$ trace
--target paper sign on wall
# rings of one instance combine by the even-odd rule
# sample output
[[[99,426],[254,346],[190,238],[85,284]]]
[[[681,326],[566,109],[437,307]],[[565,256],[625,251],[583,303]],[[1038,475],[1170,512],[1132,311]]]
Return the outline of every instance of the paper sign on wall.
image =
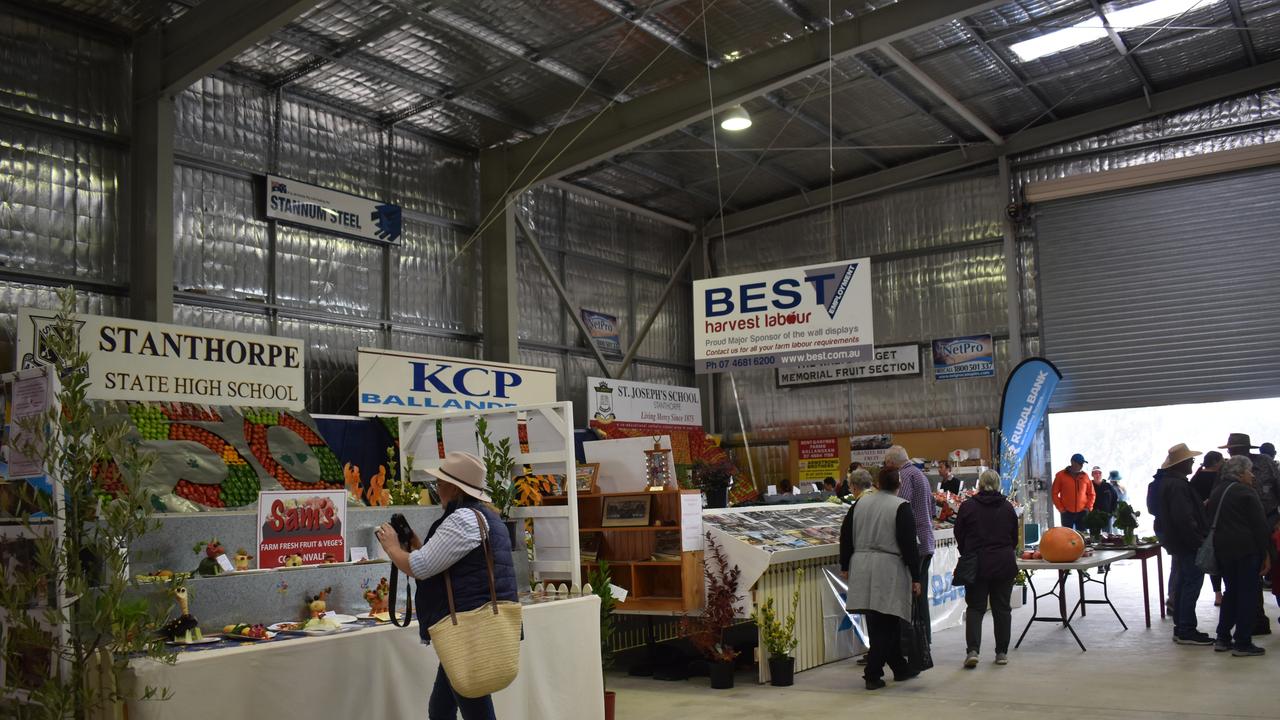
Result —
[[[304,345],[300,340],[91,315],[78,315],[77,319],[79,348],[90,356],[87,395],[89,399],[196,403],[214,405],[273,407],[302,411],[305,396]],[[23,368],[54,364],[58,361],[45,341],[54,326],[56,312],[22,307],[18,321],[18,365]]]
[[[588,417],[595,423],[621,423],[700,427],[702,423],[699,389],[592,377],[587,378]]]
[[[803,482],[813,482],[820,483],[829,476],[834,479],[841,477],[841,460],[838,449],[839,443],[838,437],[813,439],[802,439],[798,441],[798,481]]]
[[[256,559],[259,568],[273,568],[291,564],[310,565],[342,561],[346,556],[346,492],[342,490],[327,491],[269,491],[260,493],[257,512],[258,553]]]
[[[556,402],[556,371],[552,369],[410,353],[370,348],[358,348],[359,414],[363,416],[410,415],[426,415],[449,411],[497,408]]]
[[[681,495],[681,537],[683,551],[699,551],[704,549],[704,543],[702,513],[702,494],[686,493]]]
[[[699,374],[749,369],[859,362],[870,358],[874,342],[871,297],[871,265],[869,257],[850,260],[695,281],[693,288],[695,369]]]

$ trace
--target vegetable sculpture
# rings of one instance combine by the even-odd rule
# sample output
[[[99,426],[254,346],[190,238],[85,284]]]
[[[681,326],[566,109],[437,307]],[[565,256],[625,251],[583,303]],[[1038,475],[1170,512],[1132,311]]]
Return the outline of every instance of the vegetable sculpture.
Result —
[[[189,644],[203,640],[198,620],[189,613],[189,596],[187,588],[181,586],[172,591],[180,611],[180,616],[162,626],[161,633],[168,639]]]

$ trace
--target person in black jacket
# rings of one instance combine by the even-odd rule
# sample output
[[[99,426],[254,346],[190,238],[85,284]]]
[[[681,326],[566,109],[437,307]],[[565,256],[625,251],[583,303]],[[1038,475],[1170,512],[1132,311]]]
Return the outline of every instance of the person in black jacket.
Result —
[[[1110,532],[1114,530],[1114,514],[1118,504],[1118,498],[1115,488],[1104,479],[1102,468],[1094,466],[1091,472],[1091,479],[1095,492],[1094,510],[1105,512],[1113,516],[1109,519],[1106,531]]]
[[[1201,502],[1207,504],[1213,489],[1217,483],[1219,470],[1225,457],[1217,451],[1208,451],[1203,457],[1201,466],[1192,477],[1190,482]],[[1222,601],[1221,582],[1221,576],[1216,574],[1210,574],[1210,582],[1215,595],[1215,606],[1221,606]]]
[[[1252,640],[1256,611],[1261,595],[1260,574],[1270,571],[1269,528],[1259,495],[1253,488],[1253,462],[1247,455],[1235,455],[1225,462],[1220,471],[1220,480],[1210,499],[1206,512],[1214,525],[1214,545],[1217,562],[1225,584],[1225,590],[1214,649],[1219,652],[1229,652],[1238,657],[1251,657],[1265,654],[1265,650],[1254,645]]]
[[[961,504],[955,525],[954,533],[961,556],[976,555],[978,560],[977,582],[966,587],[966,656],[963,667],[971,669],[978,665],[983,620],[989,603],[992,611],[995,640],[995,664],[1006,665],[1011,632],[1011,593],[1017,570],[1015,556],[1018,539],[1018,519],[1015,509],[1000,492],[1001,480],[998,472],[987,470],[978,479],[978,494]]]
[[[1162,467],[1163,473],[1160,496],[1160,515],[1164,537],[1164,547],[1171,554],[1179,584],[1174,591],[1174,642],[1179,644],[1208,646],[1213,644],[1213,638],[1197,629],[1196,605],[1203,584],[1204,574],[1195,561],[1197,552],[1208,533],[1208,523],[1204,515],[1204,508],[1188,479],[1194,467],[1194,458],[1202,453],[1190,450],[1185,444],[1178,444],[1170,449]]]

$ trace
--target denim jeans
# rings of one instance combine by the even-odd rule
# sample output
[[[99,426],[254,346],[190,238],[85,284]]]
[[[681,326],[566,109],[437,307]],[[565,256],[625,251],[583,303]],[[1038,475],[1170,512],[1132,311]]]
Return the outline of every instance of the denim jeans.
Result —
[[[1174,574],[1178,584],[1174,591],[1174,636],[1179,637],[1188,637],[1197,633],[1196,605],[1203,585],[1204,573],[1195,563],[1195,553],[1172,555],[1172,561],[1175,568]]]
[[[1064,511],[1060,513],[1062,527],[1074,529],[1080,532],[1085,532],[1084,521],[1087,511],[1075,512],[1068,512]]]
[[[1252,646],[1252,635],[1261,593],[1260,577],[1261,559],[1257,554],[1218,563],[1225,586],[1224,599],[1221,608],[1217,634],[1218,639],[1230,642],[1239,650]]]
[[[444,667],[440,665],[428,706],[428,720],[457,720],[459,710],[461,714],[461,720],[497,720],[490,695],[473,699],[459,696],[453,689],[446,674]]]

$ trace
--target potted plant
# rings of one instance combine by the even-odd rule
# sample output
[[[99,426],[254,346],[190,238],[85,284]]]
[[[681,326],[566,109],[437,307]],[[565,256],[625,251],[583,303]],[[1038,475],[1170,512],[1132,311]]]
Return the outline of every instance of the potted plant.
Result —
[[[612,645],[612,638],[615,631],[615,619],[612,613],[617,603],[612,593],[611,572],[607,561],[602,559],[588,577],[592,590],[601,600],[600,611],[600,644],[602,673],[612,667],[614,656]],[[609,691],[606,686],[604,694],[605,720],[614,720],[616,696],[615,691]]]
[[[722,548],[708,531],[705,535],[707,549],[710,554],[710,561],[703,567],[706,584],[706,606],[702,615],[694,617],[684,616],[681,622],[681,634],[688,638],[709,663],[712,689],[728,689],[734,686],[734,662],[739,653],[725,641],[725,632],[735,621],[735,603],[741,571],[737,564],[730,567],[728,559]]]
[[[736,467],[727,458],[714,462],[709,462],[701,460],[695,463],[693,470],[693,482],[695,486],[703,491],[706,495],[708,508],[724,508],[728,506],[728,492],[737,471]]]
[[[516,546],[516,523],[510,519],[509,514],[516,498],[516,488],[512,476],[515,463],[511,451],[510,438],[504,438],[494,443],[489,431],[488,424],[485,416],[478,416],[475,425],[477,438],[481,446],[486,473],[486,489],[492,500],[493,505],[503,519],[507,527],[513,550]]]
[[[789,612],[784,619],[780,619],[774,605],[774,598],[770,597],[758,607],[753,617],[759,628],[764,646],[768,653],[768,660],[771,682],[773,686],[789,686],[793,684],[795,659],[791,654],[799,643],[795,633],[796,615],[799,603],[800,585],[804,572],[801,568],[796,574],[796,582],[791,601]]]
[[[1025,603],[1028,572],[1024,570],[1019,570],[1015,577],[1011,595],[1011,600],[1010,604],[1012,608],[1022,607]]]
[[[57,382],[54,406],[30,422],[18,422],[24,434],[13,447],[55,473],[62,501],[26,482],[18,483],[24,502],[16,509],[18,522],[34,531],[61,523],[61,536],[55,539],[50,532],[39,532],[31,560],[7,567],[0,588],[0,612],[6,617],[1,662],[10,678],[22,678],[28,699],[6,693],[0,699],[0,716],[58,718],[121,717],[126,699],[168,699],[168,690],[148,687],[130,690],[123,677],[132,658],[174,659],[157,632],[165,620],[168,603],[127,577],[128,553],[121,551],[160,526],[152,515],[152,501],[139,482],[155,459],[144,452],[126,423],[112,419],[103,406],[85,399],[89,382],[88,355],[80,349],[76,317],[76,292],[68,287],[58,292],[60,307],[53,323],[42,335]],[[53,643],[49,626],[62,626],[65,642]],[[111,474],[112,490],[108,493],[98,480]]]
[[[1090,510],[1084,518],[1084,524],[1086,529],[1089,533],[1091,541],[1096,545],[1102,541],[1102,531],[1106,529],[1109,525],[1112,517],[1110,513],[1099,510]]]
[[[1135,531],[1138,524],[1137,518],[1142,514],[1133,508],[1129,503],[1123,501],[1118,503],[1115,514],[1115,527],[1123,531],[1125,545],[1132,545],[1136,544],[1135,537]]]

